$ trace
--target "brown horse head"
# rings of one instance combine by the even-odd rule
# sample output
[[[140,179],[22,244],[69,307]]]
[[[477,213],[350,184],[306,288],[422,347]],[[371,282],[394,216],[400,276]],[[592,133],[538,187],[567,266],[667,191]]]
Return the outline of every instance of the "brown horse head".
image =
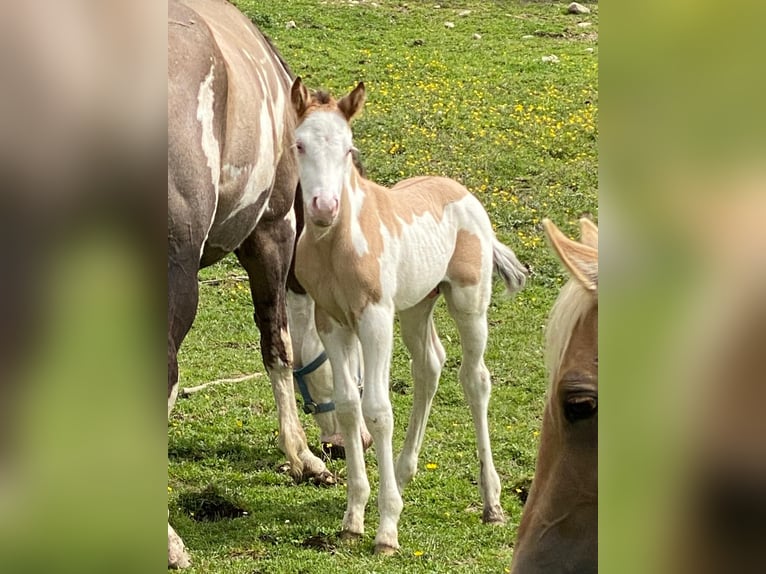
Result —
[[[534,479],[521,521],[512,570],[514,574],[554,574],[568,572],[583,574],[597,571],[597,465],[598,345],[598,229],[591,221],[581,219],[581,242],[570,240],[547,219],[543,223],[550,244],[568,271],[571,279],[563,288],[551,312],[546,333],[546,355],[550,384],[542,425],[541,438]]]

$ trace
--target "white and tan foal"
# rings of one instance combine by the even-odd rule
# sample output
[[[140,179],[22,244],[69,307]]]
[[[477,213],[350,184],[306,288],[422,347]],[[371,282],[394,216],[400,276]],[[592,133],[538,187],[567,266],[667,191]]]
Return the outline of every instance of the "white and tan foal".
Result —
[[[306,223],[296,251],[296,275],[316,303],[316,325],[332,366],[336,409],[345,443],[348,472],[348,500],[341,533],[349,538],[363,534],[365,507],[371,492],[365,470],[360,430],[363,418],[374,440],[380,476],[379,512],[380,522],[375,541],[376,553],[390,553],[399,548],[397,526],[403,504],[400,493],[415,473],[431,404],[446,355],[435,330],[432,315],[438,292],[443,294],[461,336],[463,360],[458,375],[473,416],[480,462],[479,486],[484,505],[483,520],[491,524],[505,521],[500,502],[501,485],[492,458],[487,419],[491,382],[483,358],[487,337],[487,310],[490,300],[493,268],[501,276],[510,292],[519,291],[526,279],[525,270],[511,250],[496,240],[489,218],[479,201],[457,182],[442,177],[420,177],[406,180],[389,190],[361,177],[351,162],[352,136],[349,121],[364,105],[365,89],[363,83],[337,102],[327,94],[310,94],[299,78],[292,85],[291,98],[299,118],[296,139]],[[389,396],[389,373],[395,312],[399,315],[402,337],[410,353],[414,390],[414,403],[402,452],[395,464],[392,449],[393,414]],[[358,341],[362,346],[365,386],[361,401],[349,359]]]

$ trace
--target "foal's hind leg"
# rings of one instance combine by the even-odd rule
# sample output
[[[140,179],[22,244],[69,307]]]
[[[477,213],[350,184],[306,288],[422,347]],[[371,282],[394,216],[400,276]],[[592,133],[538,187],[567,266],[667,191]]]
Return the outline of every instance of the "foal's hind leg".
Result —
[[[489,435],[487,414],[491,388],[490,376],[483,359],[487,338],[487,324],[486,311],[489,292],[484,293],[481,286],[467,287],[459,287],[452,285],[444,291],[450,314],[454,318],[460,335],[462,350],[462,362],[459,372],[459,379],[466,399],[470,407],[475,429],[480,464],[479,485],[484,507],[482,519],[486,523],[503,523],[505,519],[500,502],[501,483],[493,462]]]
[[[292,350],[288,327],[286,307],[286,278],[292,254],[294,233],[290,219],[286,217],[278,220],[262,220],[236,252],[238,259],[248,273],[254,307],[254,318],[261,335],[261,349],[263,361],[270,378],[276,403],[279,425],[279,446],[287,457],[294,477],[311,478],[329,484],[333,482],[333,478],[322,461],[309,450],[306,437],[298,417],[293,385],[292,364]]]
[[[411,370],[414,388],[414,402],[410,417],[405,440],[396,464],[396,482],[401,493],[416,472],[418,459],[424,436],[433,398],[437,389],[440,375],[446,356],[445,352],[436,332],[432,317],[436,298],[427,298],[414,307],[399,313],[401,333],[405,344],[411,354]]]

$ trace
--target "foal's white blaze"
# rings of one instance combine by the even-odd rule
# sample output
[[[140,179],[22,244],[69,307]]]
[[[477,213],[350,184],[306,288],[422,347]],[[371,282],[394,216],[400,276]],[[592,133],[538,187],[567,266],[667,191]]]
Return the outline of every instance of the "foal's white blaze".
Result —
[[[206,159],[207,165],[211,172],[211,181],[214,187],[215,199],[215,205],[210,223],[206,232],[200,252],[200,257],[211,228],[215,219],[219,197],[219,185],[221,168],[220,149],[214,131],[214,106],[215,96],[212,86],[214,78],[214,64],[212,64],[208,74],[200,85],[198,93],[198,103],[196,117],[202,127],[201,146]]]
[[[304,203],[309,219],[318,226],[330,226],[334,221],[339,209],[341,192],[352,162],[351,155],[352,141],[351,132],[345,119],[336,112],[318,111],[309,115],[296,131],[296,137],[299,157],[300,174]],[[356,249],[366,249],[366,245],[359,244]]]

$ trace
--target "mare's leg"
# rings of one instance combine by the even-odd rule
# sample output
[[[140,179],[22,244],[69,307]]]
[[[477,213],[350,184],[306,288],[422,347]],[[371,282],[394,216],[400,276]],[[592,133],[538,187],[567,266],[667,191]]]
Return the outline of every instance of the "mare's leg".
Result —
[[[357,339],[351,329],[338,324],[317,307],[316,312],[316,321],[319,333],[331,364],[334,387],[334,399],[338,421],[345,443],[348,481],[347,490],[347,508],[343,518],[341,536],[345,538],[359,537],[364,531],[364,514],[370,491],[364,463],[364,449],[361,436],[362,422],[361,402],[356,383],[355,374],[351,371],[348,359],[358,344]]]
[[[181,343],[188,332],[196,315],[198,300],[198,287],[197,276],[200,246],[181,246],[170,241],[168,255],[168,418],[177,397],[179,376],[177,356]],[[190,565],[189,557],[181,539],[168,523],[168,566],[172,568],[184,568]]]
[[[491,388],[490,376],[483,359],[487,338],[487,323],[486,312],[489,288],[481,286],[460,287],[453,284],[443,290],[450,314],[455,320],[460,336],[462,351],[462,362],[459,372],[459,379],[466,399],[469,404],[474,424],[480,463],[479,485],[484,507],[482,519],[486,523],[503,523],[505,520],[500,501],[501,484],[493,462],[489,435],[487,414]]]
[[[399,548],[397,526],[403,504],[396,481],[392,448],[393,414],[389,394],[389,374],[392,348],[393,326],[393,308],[381,305],[369,305],[359,319],[358,332],[363,352],[365,379],[365,386],[362,401],[362,409],[365,421],[374,441],[380,478],[378,505],[380,516],[380,523],[375,540],[375,553],[390,554]]]
[[[330,484],[334,481],[325,464],[310,451],[297,412],[292,373],[292,348],[288,327],[285,296],[286,292],[286,278],[292,254],[294,230],[290,214],[281,219],[262,219],[251,234],[235,252],[240,262],[248,273],[254,309],[254,318],[261,335],[261,349],[264,365],[269,375],[276,403],[279,425],[279,446],[288,459],[293,476],[297,479],[303,477],[310,478]]]
[[[396,479],[400,493],[416,473],[419,453],[421,448],[433,398],[437,389],[440,375],[446,356],[445,352],[436,332],[432,317],[436,298],[427,298],[414,307],[399,313],[400,325],[403,340],[411,355],[411,371],[414,387],[414,402],[403,447],[396,464]]]

